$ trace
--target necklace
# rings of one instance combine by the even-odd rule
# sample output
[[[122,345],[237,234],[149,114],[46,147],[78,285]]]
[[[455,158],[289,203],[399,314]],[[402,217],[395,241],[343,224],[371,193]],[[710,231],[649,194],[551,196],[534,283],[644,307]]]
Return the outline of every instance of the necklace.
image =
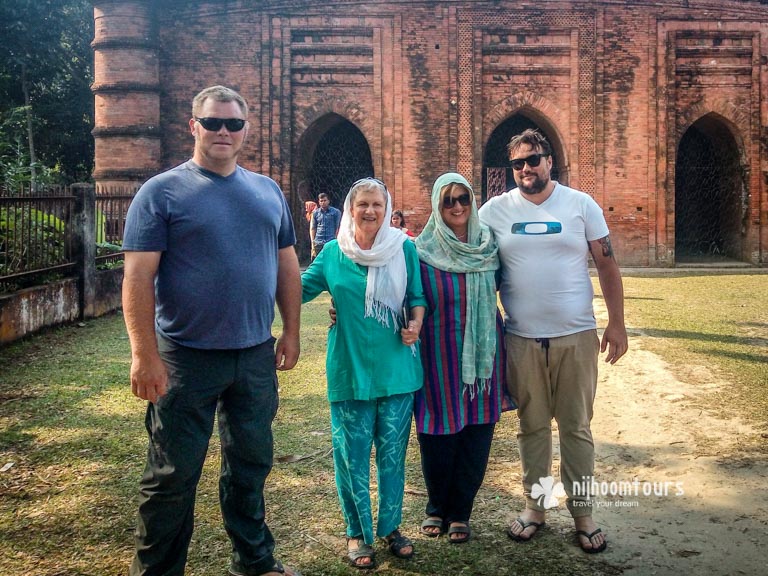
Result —
[[[457,235],[457,239],[461,241],[463,241],[467,239],[468,233],[464,233],[463,235]]]

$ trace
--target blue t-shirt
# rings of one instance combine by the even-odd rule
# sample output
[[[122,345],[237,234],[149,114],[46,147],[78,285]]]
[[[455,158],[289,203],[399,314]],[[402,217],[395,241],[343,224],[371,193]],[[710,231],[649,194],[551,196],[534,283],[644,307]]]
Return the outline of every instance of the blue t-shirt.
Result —
[[[155,284],[156,308],[156,328],[159,333],[184,346],[202,349],[240,349],[263,343],[271,337],[277,281],[278,250],[295,244],[295,234],[289,210],[281,189],[271,178],[240,168],[226,178],[206,170],[190,161],[150,179],[141,187],[128,209],[123,247],[127,251],[162,252]]]

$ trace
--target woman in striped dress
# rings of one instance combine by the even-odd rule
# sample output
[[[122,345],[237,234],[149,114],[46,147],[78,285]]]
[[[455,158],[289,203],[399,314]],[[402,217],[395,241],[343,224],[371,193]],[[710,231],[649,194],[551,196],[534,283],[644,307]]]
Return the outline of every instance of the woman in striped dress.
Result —
[[[416,393],[414,410],[428,499],[422,533],[430,537],[446,533],[451,543],[466,543],[471,535],[469,523],[475,497],[483,481],[495,426],[502,411],[515,407],[505,390],[502,321],[496,303],[496,272],[499,267],[496,243],[489,229],[480,223],[473,191],[467,180],[459,174],[447,173],[438,178],[432,189],[432,213],[424,229],[415,242],[420,261],[422,284],[427,301],[427,310],[421,333],[421,353],[424,372],[424,387]]]

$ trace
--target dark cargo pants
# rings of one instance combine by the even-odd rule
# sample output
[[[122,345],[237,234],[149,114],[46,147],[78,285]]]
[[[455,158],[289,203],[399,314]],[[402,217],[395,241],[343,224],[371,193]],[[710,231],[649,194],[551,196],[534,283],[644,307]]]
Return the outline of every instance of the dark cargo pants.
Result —
[[[221,444],[221,466],[219,488],[220,505],[225,527],[233,546],[232,566],[245,574],[258,574],[269,571],[275,563],[273,556],[274,540],[265,522],[264,484],[273,464],[273,441],[271,427],[278,405],[273,339],[252,348],[237,350],[200,350],[184,347],[159,336],[158,341],[160,353],[168,369],[169,392],[155,404],[148,404],[145,423],[149,438],[147,465],[140,483],[139,514],[136,532],[136,553],[130,571],[131,576],[175,576],[183,574],[194,523],[195,497],[217,411]]]

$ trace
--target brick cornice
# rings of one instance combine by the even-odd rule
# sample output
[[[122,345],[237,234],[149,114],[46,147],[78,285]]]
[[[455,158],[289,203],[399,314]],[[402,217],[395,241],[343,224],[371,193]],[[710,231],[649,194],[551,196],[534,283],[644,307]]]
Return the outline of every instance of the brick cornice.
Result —
[[[94,94],[100,93],[121,92],[139,92],[160,93],[160,87],[159,83],[151,83],[153,84],[136,82],[103,82],[101,83],[95,83],[91,85],[91,89]]]
[[[138,125],[118,127],[113,126],[103,127],[96,127],[91,132],[93,138],[108,137],[137,136],[155,138],[160,138],[160,130],[159,126],[151,125],[146,126]]]
[[[91,3],[96,7],[107,5],[112,5],[114,4],[119,5],[123,5],[127,3],[126,0],[91,0]],[[135,4],[152,5],[153,0],[131,0],[130,3]]]
[[[128,181],[145,180],[157,174],[160,170],[156,169],[148,169],[120,169],[119,170],[109,169],[95,170],[92,175],[93,180],[123,180]]]
[[[124,38],[112,38],[93,40],[90,45],[93,50],[104,50],[134,48],[153,50],[158,49],[158,41],[148,38],[122,37]]]

